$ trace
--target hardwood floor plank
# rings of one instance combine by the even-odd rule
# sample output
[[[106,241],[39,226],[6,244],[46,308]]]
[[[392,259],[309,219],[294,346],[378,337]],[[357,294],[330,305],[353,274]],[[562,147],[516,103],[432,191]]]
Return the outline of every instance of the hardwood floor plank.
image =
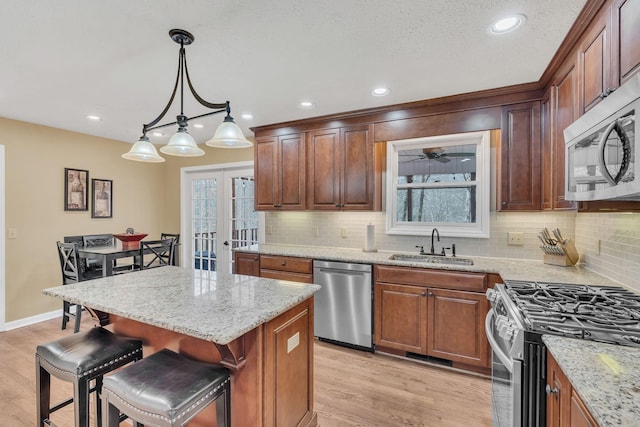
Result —
[[[388,355],[367,353],[316,341],[315,350],[315,407],[320,427],[364,426],[369,427],[423,426],[428,427],[491,426],[490,391],[490,380],[412,361],[402,360]],[[0,334],[0,413],[2,417],[0,424],[13,427],[32,427],[35,423],[35,347],[40,343],[51,341],[72,333],[72,330],[60,331],[60,318],[44,322]],[[71,385],[52,378],[52,401],[57,402],[71,395]],[[72,407],[67,407],[51,416],[58,427],[70,427],[74,424]],[[92,327],[91,319],[86,315],[81,326],[83,330]]]

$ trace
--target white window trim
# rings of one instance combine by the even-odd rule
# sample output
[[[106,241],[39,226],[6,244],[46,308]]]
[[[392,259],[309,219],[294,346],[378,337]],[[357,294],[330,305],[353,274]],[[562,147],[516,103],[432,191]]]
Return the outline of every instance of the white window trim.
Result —
[[[430,236],[433,228],[437,228],[441,236],[453,237],[489,238],[490,196],[490,131],[483,131],[448,135],[391,141],[387,141],[387,164],[390,170],[387,174],[386,197],[386,234]],[[400,222],[396,221],[397,197],[398,151],[414,148],[421,148],[426,144],[433,144],[439,146],[447,146],[473,144],[477,144],[476,203],[476,223],[472,224],[448,223],[430,223]],[[448,185],[440,183],[437,187],[445,187]]]

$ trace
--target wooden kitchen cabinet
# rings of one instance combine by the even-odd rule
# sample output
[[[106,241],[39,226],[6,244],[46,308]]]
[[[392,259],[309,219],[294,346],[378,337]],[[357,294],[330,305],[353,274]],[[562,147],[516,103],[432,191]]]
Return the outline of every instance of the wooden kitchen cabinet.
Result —
[[[287,135],[260,137],[256,138],[254,153],[255,183],[256,192],[254,197],[256,210],[303,210],[305,206],[306,177],[305,166],[305,133],[300,133]]]
[[[481,273],[474,273],[379,265],[374,266],[374,299],[375,303],[374,316],[374,342],[376,346],[440,358],[464,365],[485,368],[489,367],[489,348],[484,327],[484,320],[488,312],[488,305],[485,294],[489,281],[488,275]]]
[[[309,133],[307,141],[307,169],[308,173],[307,188],[307,208],[313,210],[374,210],[375,206],[375,150],[372,124],[365,124],[333,129],[316,130]]]
[[[555,180],[553,179],[552,148],[552,108],[551,89],[546,91],[541,102],[541,138],[542,160],[541,189],[541,197],[542,195],[541,206],[542,210],[552,210],[553,187]]]
[[[313,259],[305,258],[271,255],[260,255],[260,277],[294,281],[305,283],[313,283]]]
[[[578,63],[580,68],[579,91],[579,114],[583,114],[602,100],[618,85],[612,81],[611,70],[611,57],[610,8],[604,8],[590,25],[585,34],[578,49]]]
[[[614,83],[616,87],[623,83],[635,74],[640,71],[640,41],[640,0],[614,0],[611,8],[612,30],[612,72]]]
[[[547,352],[547,427],[597,427],[598,425],[584,404],[581,398],[573,388],[570,382],[550,352]]]
[[[498,197],[499,197],[498,206],[501,211],[523,211],[540,210],[542,201],[541,190],[542,183],[540,177],[542,165],[541,152],[541,108],[539,102],[530,102],[503,107],[502,116],[502,138],[500,150],[500,177]]]
[[[398,350],[421,354],[427,354],[427,291],[425,287],[376,283],[374,287],[374,344]]]
[[[471,365],[484,366],[489,366],[489,348],[484,330],[485,318],[488,312],[488,301],[484,293],[479,293],[439,289],[428,289],[428,324],[427,355]]]
[[[256,253],[252,253],[234,252],[234,273],[237,274],[247,275],[259,277],[260,273],[260,255]]]

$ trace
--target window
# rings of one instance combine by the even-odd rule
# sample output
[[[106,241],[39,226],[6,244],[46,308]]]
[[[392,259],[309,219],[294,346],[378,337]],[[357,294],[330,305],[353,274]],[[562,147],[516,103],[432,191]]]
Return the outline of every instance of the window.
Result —
[[[487,131],[388,142],[387,157],[389,168],[387,179],[387,233],[409,235],[430,235],[433,228],[437,227],[442,236],[489,238],[489,199],[490,185],[489,132]]]

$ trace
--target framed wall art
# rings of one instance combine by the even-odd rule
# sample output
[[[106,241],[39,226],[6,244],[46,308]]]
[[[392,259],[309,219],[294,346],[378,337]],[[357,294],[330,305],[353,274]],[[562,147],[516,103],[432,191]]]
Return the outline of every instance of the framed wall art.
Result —
[[[112,218],[112,180],[98,179],[92,179],[92,205],[91,214],[92,218]]]
[[[88,182],[89,172],[85,170],[65,168],[65,192],[64,211],[88,211]]]

